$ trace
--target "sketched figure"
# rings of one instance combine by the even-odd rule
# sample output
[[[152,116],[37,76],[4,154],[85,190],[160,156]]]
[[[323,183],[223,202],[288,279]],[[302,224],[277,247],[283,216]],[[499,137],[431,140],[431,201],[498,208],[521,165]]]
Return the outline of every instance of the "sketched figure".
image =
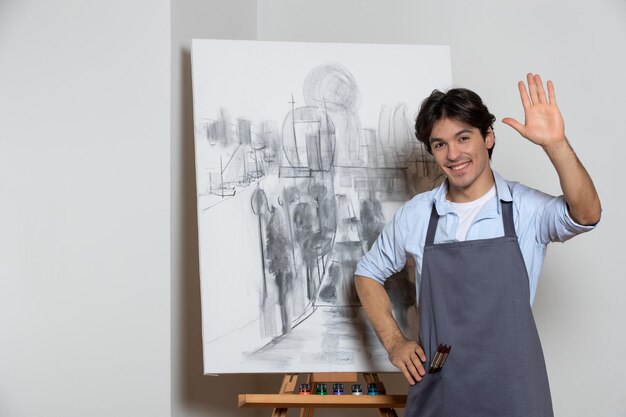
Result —
[[[278,298],[277,302],[280,308],[282,329],[282,333],[285,334],[291,330],[291,324],[290,297],[293,287],[295,272],[293,268],[292,245],[289,238],[286,222],[281,211],[272,206],[266,230],[267,268],[270,273],[274,276],[276,285],[278,289]]]
[[[371,247],[383,229],[385,224],[385,220],[380,201],[374,200],[363,200],[361,204],[359,216],[360,218],[360,236],[367,243],[367,248]]]
[[[266,227],[270,222],[271,215],[275,209],[269,207],[266,194],[262,189],[257,187],[252,196],[251,201],[252,210],[258,217],[258,223],[261,246],[262,257],[264,270],[262,275],[263,277],[262,290],[260,303],[261,317],[261,337],[272,336],[277,332],[274,306],[278,303],[277,296],[273,290],[272,283],[268,281],[268,271],[265,271],[265,261],[268,257],[268,240]]]
[[[295,240],[300,249],[300,253],[306,270],[307,298],[309,302],[314,302],[325,270],[326,258],[330,251],[335,231],[334,218],[334,211],[330,200],[326,195],[326,187],[320,184],[312,183],[308,188],[306,197],[307,201],[299,202],[294,210],[293,220]]]

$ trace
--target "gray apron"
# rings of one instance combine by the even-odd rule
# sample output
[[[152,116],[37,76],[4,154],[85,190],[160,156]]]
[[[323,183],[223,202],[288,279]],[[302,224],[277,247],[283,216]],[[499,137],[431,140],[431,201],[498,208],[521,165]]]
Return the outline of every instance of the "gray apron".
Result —
[[[505,235],[497,238],[434,244],[434,238],[439,217],[433,205],[425,244],[419,302],[420,320],[420,342],[428,359],[424,365],[427,372],[439,344],[451,345],[451,350],[441,373],[427,374],[421,381],[410,387],[405,413],[406,417],[552,417],[553,413],[546,368],[538,334],[531,311],[528,277],[514,228],[511,202],[501,202]]]

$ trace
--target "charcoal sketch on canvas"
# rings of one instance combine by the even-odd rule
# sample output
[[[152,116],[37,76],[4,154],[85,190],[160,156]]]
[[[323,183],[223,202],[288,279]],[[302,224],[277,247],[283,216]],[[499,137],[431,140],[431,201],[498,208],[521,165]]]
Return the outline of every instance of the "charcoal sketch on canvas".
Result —
[[[194,41],[193,65],[196,156],[205,373],[250,372],[393,371],[386,354],[367,322],[354,289],[353,276],[357,261],[365,254],[397,207],[417,193],[433,187],[438,178],[437,166],[424,148],[415,140],[413,130],[414,117],[422,92],[449,86],[449,65],[446,48],[437,51],[439,59],[433,67],[443,73],[435,76],[436,84],[422,86],[419,79],[403,87],[415,89],[413,102],[381,102],[375,93],[379,87],[363,85],[350,66],[381,52],[383,45],[365,46],[222,41]],[[385,284],[398,322],[406,333],[416,335],[415,277],[405,269]],[[268,92],[253,90],[261,85],[242,83],[246,70],[229,71],[228,60],[248,66],[251,73],[262,64],[269,78],[258,76],[256,82],[275,84]],[[420,63],[420,47],[400,46],[398,54],[416,54],[415,67]],[[310,63],[292,64],[298,53],[308,56]],[[381,87],[399,88],[380,73]],[[230,89],[214,87],[220,83],[245,84]],[[256,51],[257,65],[249,62],[251,49]],[[256,107],[244,103],[258,100]],[[292,78],[279,75],[296,72]],[[241,62],[231,57],[240,53]],[[425,52],[423,59],[434,59]]]

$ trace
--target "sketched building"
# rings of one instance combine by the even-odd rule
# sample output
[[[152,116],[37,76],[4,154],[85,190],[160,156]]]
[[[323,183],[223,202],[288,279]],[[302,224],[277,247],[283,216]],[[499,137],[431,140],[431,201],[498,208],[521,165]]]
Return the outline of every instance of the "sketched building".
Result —
[[[281,164],[279,177],[284,178],[312,177],[314,172],[328,172],[332,169],[335,149],[335,136],[334,125],[326,113],[316,107],[309,106],[294,108],[292,100],[292,110],[284,120],[282,131],[282,144],[286,163]]]

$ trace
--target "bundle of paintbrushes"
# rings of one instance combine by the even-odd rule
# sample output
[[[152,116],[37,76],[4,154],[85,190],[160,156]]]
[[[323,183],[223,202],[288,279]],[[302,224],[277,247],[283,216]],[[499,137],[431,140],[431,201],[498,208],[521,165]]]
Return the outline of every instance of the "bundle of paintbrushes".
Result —
[[[430,374],[439,373],[442,369],[446,361],[451,349],[451,345],[439,344],[437,351],[432,361],[431,360],[431,365],[428,373]]]

